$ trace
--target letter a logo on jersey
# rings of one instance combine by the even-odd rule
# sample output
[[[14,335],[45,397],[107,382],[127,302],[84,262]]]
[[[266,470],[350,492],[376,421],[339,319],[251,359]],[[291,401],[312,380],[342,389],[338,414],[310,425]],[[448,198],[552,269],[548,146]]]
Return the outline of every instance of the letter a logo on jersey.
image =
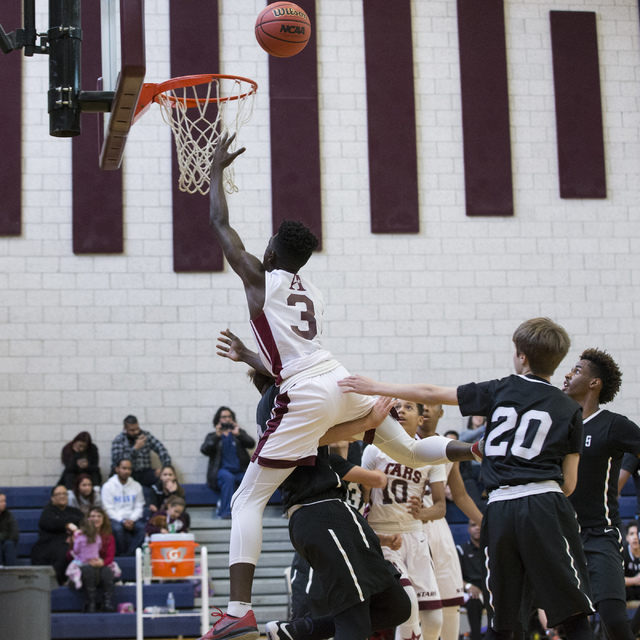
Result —
[[[300,276],[296,274],[293,278],[290,286],[290,290],[301,291],[305,291],[301,281]]]

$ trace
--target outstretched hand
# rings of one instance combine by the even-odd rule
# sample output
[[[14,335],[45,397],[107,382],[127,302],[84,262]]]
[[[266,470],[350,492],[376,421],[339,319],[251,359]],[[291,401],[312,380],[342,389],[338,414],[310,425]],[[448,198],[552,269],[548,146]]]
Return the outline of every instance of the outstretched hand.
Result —
[[[216,347],[218,356],[227,358],[235,362],[242,362],[241,353],[246,350],[246,348],[243,342],[227,328],[219,333],[222,334],[218,337]]]
[[[230,135],[225,131],[220,137],[213,153],[211,169],[211,175],[217,174],[221,174],[223,170],[227,167],[240,155],[246,151],[245,147],[242,147],[233,152],[228,151],[236,136],[236,132]]]
[[[359,393],[365,395],[376,395],[375,386],[375,382],[373,379],[358,375],[353,375],[338,381],[338,385],[342,388],[343,393]]]
[[[397,401],[393,398],[387,397],[379,397],[374,404],[369,418],[372,420],[373,424],[371,428],[376,428],[380,426],[391,410]]]

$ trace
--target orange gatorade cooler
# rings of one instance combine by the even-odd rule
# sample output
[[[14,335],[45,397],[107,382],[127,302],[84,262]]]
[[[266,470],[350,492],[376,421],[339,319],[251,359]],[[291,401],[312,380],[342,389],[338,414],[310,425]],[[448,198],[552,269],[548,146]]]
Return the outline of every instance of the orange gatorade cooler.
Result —
[[[154,534],[150,536],[151,563],[153,577],[162,578],[172,578],[192,576],[195,570],[195,547],[199,545],[195,543],[193,534],[184,533],[182,534]]]

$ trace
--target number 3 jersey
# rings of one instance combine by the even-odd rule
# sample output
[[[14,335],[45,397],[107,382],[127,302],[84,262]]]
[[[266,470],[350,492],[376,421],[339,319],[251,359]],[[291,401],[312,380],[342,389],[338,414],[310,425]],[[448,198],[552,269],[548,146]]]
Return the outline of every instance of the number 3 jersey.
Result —
[[[263,363],[276,379],[276,384],[281,385],[282,381],[307,372],[316,375],[330,370],[338,365],[330,352],[323,348],[319,337],[322,330],[322,317],[324,310],[324,301],[321,293],[306,277],[281,270],[275,270],[265,273],[265,300],[262,312],[250,322],[259,348],[259,353]]]
[[[413,469],[398,463],[381,451],[373,444],[364,449],[361,466],[367,470],[381,469],[387,476],[387,484],[383,489],[375,488],[371,489],[367,519],[374,531],[381,533],[393,534],[397,533],[422,530],[422,521],[415,519],[407,510],[409,498],[415,495],[421,502],[424,494],[430,492],[429,487],[430,483],[439,481],[446,482],[446,470],[444,465],[428,465],[417,469]]]
[[[577,403],[547,381],[534,375],[512,375],[500,380],[458,386],[457,393],[460,410],[464,416],[481,415],[488,418],[482,467],[482,475],[485,486],[489,492],[501,487],[553,481],[563,485],[562,465],[566,455],[581,452],[583,439],[582,409]]]

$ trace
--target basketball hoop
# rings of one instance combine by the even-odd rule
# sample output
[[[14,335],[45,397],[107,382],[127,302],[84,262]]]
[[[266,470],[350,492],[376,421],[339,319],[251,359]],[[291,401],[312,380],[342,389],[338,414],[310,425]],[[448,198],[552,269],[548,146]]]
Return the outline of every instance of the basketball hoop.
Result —
[[[202,74],[175,78],[160,84],[144,84],[136,110],[135,121],[148,109],[152,101],[160,105],[163,120],[171,127],[176,146],[177,157],[180,170],[179,187],[181,191],[206,195],[210,189],[210,171],[214,151],[221,136],[225,133],[238,133],[242,127],[252,116],[257,83],[252,80],[238,76],[211,74]],[[224,170],[223,182],[224,188],[229,193],[237,191],[234,181],[233,163]],[[234,152],[238,141],[237,134],[229,150]]]

